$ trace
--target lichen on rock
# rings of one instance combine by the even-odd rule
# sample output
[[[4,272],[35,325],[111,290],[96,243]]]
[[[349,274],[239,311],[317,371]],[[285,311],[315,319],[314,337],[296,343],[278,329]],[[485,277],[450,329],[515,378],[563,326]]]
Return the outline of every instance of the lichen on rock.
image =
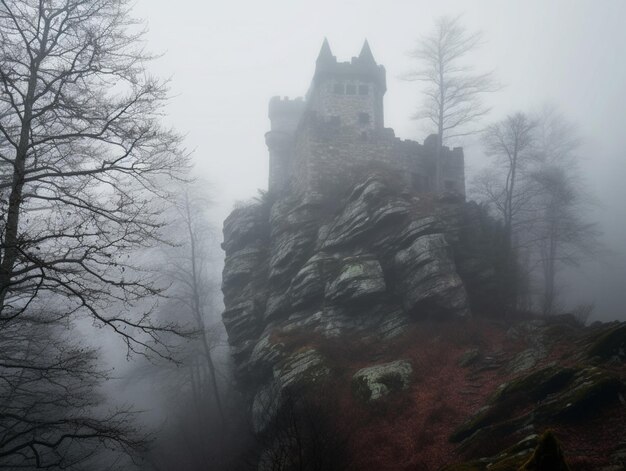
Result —
[[[373,256],[367,255],[345,258],[341,262],[341,267],[337,277],[330,282],[326,290],[326,298],[334,302],[351,303],[366,301],[383,294],[386,290],[386,286],[383,271],[379,262]]]
[[[394,391],[399,391],[408,388],[413,370],[411,364],[408,360],[398,360],[393,362],[366,367],[356,372],[352,377],[354,395],[363,400],[370,401],[376,401]]]

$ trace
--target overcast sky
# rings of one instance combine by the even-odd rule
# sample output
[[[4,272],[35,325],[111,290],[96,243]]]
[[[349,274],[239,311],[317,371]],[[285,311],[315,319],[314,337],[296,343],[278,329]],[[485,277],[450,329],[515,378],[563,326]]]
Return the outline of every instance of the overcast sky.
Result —
[[[134,14],[148,22],[148,49],[165,54],[150,67],[158,76],[171,77],[172,98],[166,120],[187,136],[187,147],[193,151],[199,174],[211,182],[220,219],[228,212],[234,201],[254,197],[257,188],[266,188],[268,160],[263,134],[268,130],[267,106],[269,98],[275,95],[295,97],[304,95],[310,82],[319,48],[325,36],[338,60],[348,60],[359,53],[364,39],[368,39],[376,60],[387,68],[388,89],[385,100],[386,126],[394,128],[398,136],[422,141],[427,134],[422,124],[409,119],[421,101],[417,85],[400,79],[413,65],[407,55],[419,37],[431,28],[435,17],[444,14],[462,14],[467,29],[484,31],[485,43],[475,58],[478,69],[494,71],[506,88],[489,98],[494,108],[486,123],[515,111],[534,111],[547,102],[555,105],[579,126],[584,141],[585,171],[590,188],[604,205],[595,214],[602,224],[608,246],[616,250],[626,250],[626,40],[626,0],[482,0],[478,1],[356,0],[331,1],[267,0],[263,1],[137,0]],[[586,295],[599,297],[608,288],[626,293],[626,272],[597,270],[586,274],[593,279]],[[466,159],[470,172],[484,161],[477,146],[466,141]]]

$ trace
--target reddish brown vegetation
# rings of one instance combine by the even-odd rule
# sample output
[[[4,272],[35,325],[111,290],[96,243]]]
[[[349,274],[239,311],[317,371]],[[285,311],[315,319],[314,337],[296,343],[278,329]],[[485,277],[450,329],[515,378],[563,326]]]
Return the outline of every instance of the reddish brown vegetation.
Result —
[[[355,343],[329,340],[322,337],[300,336],[279,339],[291,345],[313,345],[327,358],[336,374],[332,389],[337,429],[346,439],[352,469],[362,471],[436,470],[447,464],[463,461],[467,459],[449,439],[454,430],[481,407],[499,385],[513,377],[503,367],[475,371],[459,366],[459,358],[470,348],[479,347],[484,357],[497,353],[508,359],[528,346],[523,341],[515,342],[506,339],[506,328],[502,325],[479,320],[463,322],[419,322],[400,338],[387,342],[368,340]],[[605,409],[604,413],[577,425],[549,424],[559,438],[573,471],[591,469],[607,462],[607,457],[624,435],[625,415],[623,405]],[[354,398],[351,388],[351,377],[361,367],[399,359],[410,359],[414,370],[412,384],[409,390],[393,393],[383,400],[373,403],[365,403]],[[549,355],[536,368],[557,360],[563,366],[575,363],[575,343],[571,337],[565,336],[554,341]],[[529,406],[508,404],[502,416],[524,414]],[[507,436],[493,442],[495,448],[508,446]]]
[[[469,398],[463,394],[468,384],[467,371],[458,365],[458,359],[468,348],[479,345],[484,352],[500,350],[504,344],[504,330],[490,324],[474,321],[464,324],[456,322],[423,322],[416,325],[406,334],[392,342],[364,341],[357,343],[334,341],[308,335],[307,344],[315,347],[334,363],[333,368],[341,377],[332,389],[340,404],[337,418],[347,436],[354,469],[367,470],[436,469],[454,458],[454,445],[449,443],[448,438],[454,428],[479,407],[482,401],[503,379],[496,379],[494,373],[486,372],[481,386]],[[397,393],[378,403],[363,403],[352,397],[350,378],[358,369],[375,363],[395,360],[400,358],[410,359],[414,370],[412,386],[408,391]],[[288,339],[275,337],[290,345],[301,344],[304,339],[300,335]]]

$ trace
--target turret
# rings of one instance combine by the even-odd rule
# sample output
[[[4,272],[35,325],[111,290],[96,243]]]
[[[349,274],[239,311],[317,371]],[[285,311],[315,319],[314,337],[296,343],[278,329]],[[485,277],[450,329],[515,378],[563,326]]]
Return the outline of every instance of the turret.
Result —
[[[269,118],[271,122],[271,130],[266,133],[265,138],[269,151],[269,176],[268,189],[270,193],[280,194],[287,189],[291,172],[294,150],[295,131],[305,109],[305,103],[302,97],[291,101],[287,98],[273,97],[269,104]]]
[[[383,97],[386,91],[386,73],[384,67],[376,63],[367,40],[365,41],[358,57],[353,57],[350,62],[338,62],[332,53],[329,42],[325,39],[317,59],[315,73],[307,98],[309,102],[309,108],[317,115],[324,118],[338,118],[342,125],[355,126],[362,131],[381,130],[384,126]]]

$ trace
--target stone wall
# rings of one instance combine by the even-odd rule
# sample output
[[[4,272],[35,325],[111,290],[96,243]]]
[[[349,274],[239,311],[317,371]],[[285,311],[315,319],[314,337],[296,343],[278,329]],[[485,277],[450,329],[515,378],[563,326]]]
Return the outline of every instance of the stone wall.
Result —
[[[269,116],[271,124],[271,129],[265,136],[269,152],[269,178],[268,187],[270,191],[281,193],[286,189],[291,175],[294,157],[293,153],[295,133],[306,107],[306,102],[301,98],[291,100],[287,98],[273,97],[269,104]]]
[[[274,195],[316,193],[327,199],[342,193],[373,172],[388,176],[401,188],[418,192],[431,192],[435,187],[436,137],[431,135],[423,143],[395,138],[394,130],[384,127],[383,98],[386,88],[384,67],[376,65],[367,44],[360,57],[348,62],[338,63],[328,50],[318,61],[315,74],[306,100],[275,97],[270,100],[269,113],[272,130],[265,135],[269,151],[269,191]],[[441,158],[440,189],[465,194],[463,149],[443,147]]]
[[[311,90],[308,99],[310,104],[308,108],[319,116],[331,118],[338,117],[344,125],[350,125],[361,131],[384,128],[383,103],[383,92],[377,84],[357,78],[336,78],[326,80],[319,84]]]
[[[320,118],[315,114],[307,112],[295,134],[292,155],[293,160],[290,164],[289,188],[294,194],[315,193],[327,198],[331,198],[343,193],[371,173],[385,174],[397,184],[399,188],[420,193],[432,191],[434,183],[436,149],[432,146],[396,138],[392,129],[373,129],[363,130],[334,118]],[[463,153],[461,148],[452,149],[444,148],[442,156],[442,188],[464,194],[464,176]]]

